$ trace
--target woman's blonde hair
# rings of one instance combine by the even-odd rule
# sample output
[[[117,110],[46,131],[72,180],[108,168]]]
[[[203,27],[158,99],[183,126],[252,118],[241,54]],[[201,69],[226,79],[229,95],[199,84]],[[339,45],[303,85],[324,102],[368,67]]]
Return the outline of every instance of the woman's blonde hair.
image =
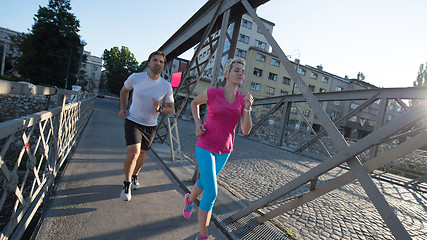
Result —
[[[240,58],[231,58],[233,59],[229,59],[225,64],[224,69],[224,75],[228,74],[231,70],[233,66],[234,63],[238,63],[243,65],[245,68],[245,60]]]

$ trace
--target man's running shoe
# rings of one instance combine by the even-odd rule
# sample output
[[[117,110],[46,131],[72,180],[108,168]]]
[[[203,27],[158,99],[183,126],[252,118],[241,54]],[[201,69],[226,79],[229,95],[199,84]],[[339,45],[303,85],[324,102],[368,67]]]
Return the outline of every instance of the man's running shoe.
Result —
[[[189,219],[191,217],[192,213],[193,206],[194,202],[190,203],[189,200],[190,195],[188,192],[185,196],[185,206],[183,210],[183,215],[185,219]]]
[[[138,180],[138,175],[133,175],[131,181],[131,190],[138,190],[140,186],[140,184]]]
[[[127,185],[124,181],[123,184],[123,185],[121,193],[120,198],[125,201],[130,201],[131,199],[131,194],[130,183],[127,183]]]

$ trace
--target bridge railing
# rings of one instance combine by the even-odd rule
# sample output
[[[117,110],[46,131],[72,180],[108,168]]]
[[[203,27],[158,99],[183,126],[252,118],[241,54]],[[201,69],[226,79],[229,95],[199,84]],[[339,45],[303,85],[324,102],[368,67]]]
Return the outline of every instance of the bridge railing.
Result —
[[[337,154],[338,150],[330,137],[324,130],[320,124],[309,120],[305,117],[304,110],[308,108],[304,98],[300,95],[288,95],[254,100],[253,111],[263,112],[263,118],[259,119],[253,118],[254,124],[251,135],[257,138],[290,151],[302,154],[323,161]],[[324,108],[329,108],[328,102],[339,101],[341,106],[348,106],[348,110],[337,112],[331,117],[349,144],[353,144],[383,125],[396,119],[400,116],[406,114],[412,104],[426,102],[427,88],[418,88],[386,89],[374,89],[321,93],[315,94]],[[414,186],[425,181],[423,177],[427,174],[426,165],[427,154],[425,150],[419,149],[394,160],[376,171],[374,175],[383,177],[382,172],[392,173],[406,178],[397,178],[399,183]],[[361,161],[365,162],[378,155],[397,146],[426,128],[426,119],[424,118],[400,132],[378,143],[374,148],[370,148],[358,155]],[[296,127],[296,122],[305,127]],[[313,112],[308,111],[309,115],[313,116]],[[316,121],[316,116],[312,117]],[[318,128],[314,128],[317,124]]]
[[[0,95],[12,94],[19,95],[33,95],[58,96],[63,105],[0,123],[0,179],[2,186],[0,192],[0,225],[1,230],[0,239],[20,239],[43,202],[49,194],[60,171],[77,141],[94,108],[95,95],[81,92],[38,86],[26,83],[17,83],[0,80]]]

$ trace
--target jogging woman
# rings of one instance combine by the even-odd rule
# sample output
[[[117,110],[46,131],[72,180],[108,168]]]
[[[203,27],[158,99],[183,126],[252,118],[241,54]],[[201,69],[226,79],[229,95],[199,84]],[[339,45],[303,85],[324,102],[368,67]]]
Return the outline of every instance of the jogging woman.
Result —
[[[198,215],[199,234],[197,235],[196,240],[208,239],[208,227],[210,222],[213,206],[218,193],[217,176],[224,166],[233,149],[235,133],[235,129],[240,118],[241,121],[241,129],[244,135],[248,135],[252,127],[252,123],[250,114],[253,101],[253,96],[249,93],[244,95],[237,91],[237,88],[242,85],[245,75],[245,63],[243,59],[229,59],[224,68],[224,75],[226,82],[224,87],[208,89],[195,98],[191,103],[191,107],[192,113],[196,127],[195,133],[198,138],[196,144],[196,154],[200,176],[199,180],[195,184],[191,193],[185,195],[185,205],[183,214],[186,219],[191,218],[193,203],[198,196],[203,193],[199,208]],[[207,116],[205,124],[201,123],[199,108],[201,104],[207,104]]]

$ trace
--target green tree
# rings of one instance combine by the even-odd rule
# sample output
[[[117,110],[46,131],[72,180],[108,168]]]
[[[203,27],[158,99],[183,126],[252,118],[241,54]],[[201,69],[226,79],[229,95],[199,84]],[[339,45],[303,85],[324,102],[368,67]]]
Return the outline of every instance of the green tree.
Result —
[[[137,71],[138,67],[138,63],[134,56],[126,46],[122,46],[120,51],[118,47],[114,47],[109,50],[105,49],[102,57],[104,61],[104,66],[107,71],[107,88],[110,92],[115,94],[119,94],[124,82],[131,73]]]
[[[360,71],[357,75],[357,80],[364,81],[365,77],[365,75],[361,72]]]
[[[67,81],[67,88],[76,83],[76,76],[78,69],[78,65],[80,54],[80,37],[78,33],[80,25],[79,21],[70,11],[71,9],[70,0],[50,0],[47,7],[40,7],[34,18],[35,22],[30,32],[26,34],[19,35],[14,39],[15,45],[22,54],[17,60],[16,68],[23,77],[30,80],[34,84],[52,85],[64,88]]]
[[[416,81],[413,82],[413,86],[416,87],[427,87],[427,83],[426,85],[427,79],[427,62],[426,65],[422,64],[420,65],[418,73],[416,80]]]

